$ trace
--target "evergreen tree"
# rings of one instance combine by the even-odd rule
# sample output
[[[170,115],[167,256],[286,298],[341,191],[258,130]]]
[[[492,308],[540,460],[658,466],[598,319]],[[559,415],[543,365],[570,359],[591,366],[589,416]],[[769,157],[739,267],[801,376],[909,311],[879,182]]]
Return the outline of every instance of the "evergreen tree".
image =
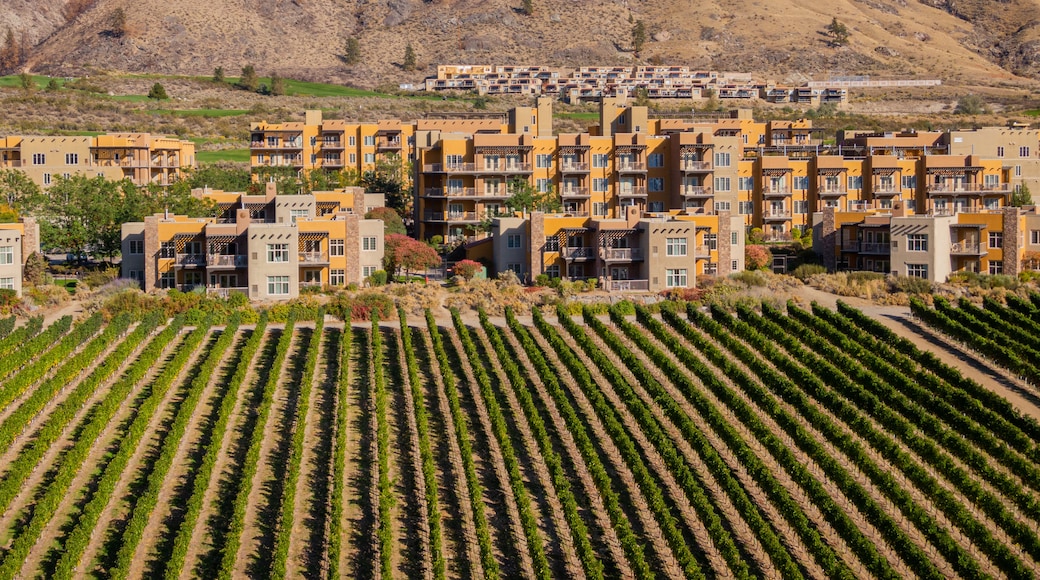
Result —
[[[634,25],[631,32],[632,40],[632,47],[637,56],[638,56],[647,41],[647,31],[643,20],[637,20]]]
[[[19,79],[21,88],[26,91],[31,91],[37,88],[37,86],[33,77],[30,73],[26,72],[19,73]]]
[[[224,69],[218,66],[214,70],[213,78],[212,80],[217,83],[225,83],[225,76]]]
[[[1020,207],[1034,204],[1031,193],[1027,185],[1023,183],[1015,188],[1012,193],[1009,202],[1009,206]]]
[[[8,71],[17,67],[20,62],[20,52],[19,47],[12,29],[8,28],[6,34],[4,43],[0,50],[0,71]]]
[[[849,33],[847,28],[844,24],[840,22],[834,17],[826,29],[827,33],[831,38],[831,44],[836,47],[839,47],[847,45],[849,40]]]
[[[285,84],[284,79],[276,74],[272,74],[271,79],[270,94],[274,96],[280,96],[285,95]]]
[[[127,16],[123,8],[116,8],[110,16],[110,29],[109,31],[112,36],[118,38],[125,36],[128,31]]]
[[[361,60],[361,49],[359,40],[355,37],[349,37],[345,43],[343,59],[346,64],[351,65],[357,65]]]
[[[259,88],[259,79],[255,70],[254,66],[250,64],[242,68],[241,75],[238,85],[239,88],[252,92],[256,92]]]
[[[152,87],[147,96],[149,99],[160,100],[166,100],[169,98],[162,84],[156,82]]]
[[[416,55],[411,43],[408,43],[405,50],[404,58],[402,64],[402,68],[407,71],[411,71],[415,70],[417,63]]]

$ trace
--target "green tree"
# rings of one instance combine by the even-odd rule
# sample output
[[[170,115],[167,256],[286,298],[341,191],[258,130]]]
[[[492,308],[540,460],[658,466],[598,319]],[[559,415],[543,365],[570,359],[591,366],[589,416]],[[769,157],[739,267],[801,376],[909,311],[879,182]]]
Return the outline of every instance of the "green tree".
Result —
[[[151,184],[145,188],[146,195],[144,215],[167,211],[173,214],[194,217],[216,217],[218,208],[212,199],[192,196],[192,188],[188,181],[183,180],[175,182],[166,188],[157,185]]]
[[[382,207],[380,208],[375,208],[365,214],[365,219],[378,219],[383,221],[384,225],[384,235],[395,234],[407,235],[406,227],[402,218],[396,211],[388,207]]]
[[[528,213],[533,211],[556,212],[560,210],[562,206],[559,196],[550,187],[548,191],[541,192],[531,183],[523,179],[512,179],[507,186],[510,197],[505,201],[505,205],[509,210],[522,213],[525,218]]]
[[[534,9],[533,0],[522,0],[522,4],[521,11],[526,15],[530,16],[534,14]]]
[[[256,92],[259,88],[259,78],[255,70],[254,66],[250,64],[242,68],[241,75],[238,84],[239,88],[252,92]]]
[[[19,83],[22,89],[28,92],[35,90],[37,86],[33,77],[29,72],[23,72],[18,75],[19,77]]]
[[[631,31],[632,49],[638,57],[647,41],[647,30],[643,20],[637,20],[633,26]]]
[[[36,286],[41,285],[47,282],[47,274],[49,265],[47,259],[38,252],[32,252],[27,258],[23,270],[23,280],[27,283]]]
[[[1027,185],[1024,183],[1015,187],[1011,195],[1009,202],[1009,206],[1021,207],[1034,204],[1031,193]]]
[[[412,71],[416,69],[417,63],[417,57],[411,43],[407,43],[402,64],[402,68],[407,71]]]
[[[127,15],[124,9],[120,7],[115,9],[111,14],[109,20],[109,34],[114,37],[120,38],[126,35],[128,31]]]
[[[212,81],[216,83],[225,83],[225,76],[224,69],[218,66],[214,70]]]
[[[412,200],[410,179],[408,177],[411,172],[411,163],[402,159],[399,154],[389,154],[377,159],[374,170],[365,171],[361,177],[361,185],[369,191],[385,193],[386,198],[385,205],[395,210],[400,214],[405,215],[410,213]]]
[[[56,92],[61,89],[61,85],[59,83],[56,78],[50,78],[45,88],[46,92]]]
[[[361,51],[359,39],[352,36],[346,39],[344,48],[343,61],[349,65],[355,65],[361,62]]]
[[[206,164],[189,172],[184,180],[190,188],[210,188],[218,190],[234,192],[245,191],[251,182],[251,175],[249,170],[232,164]]]
[[[23,210],[36,200],[42,193],[39,187],[22,171],[15,169],[2,169],[0,173],[0,201],[17,210]]]
[[[152,87],[149,92],[147,96],[149,99],[160,100],[166,100],[169,98],[165,90],[165,89],[161,83],[156,82]]]
[[[983,114],[987,112],[987,107],[985,102],[982,97],[976,94],[969,94],[958,99],[954,112],[958,114],[973,115]]]
[[[284,79],[276,74],[272,74],[271,81],[270,94],[274,96],[284,96],[286,91]]]
[[[839,47],[847,45],[849,41],[849,32],[846,26],[834,17],[831,22],[826,28],[826,32],[830,39],[830,43],[832,46]]]

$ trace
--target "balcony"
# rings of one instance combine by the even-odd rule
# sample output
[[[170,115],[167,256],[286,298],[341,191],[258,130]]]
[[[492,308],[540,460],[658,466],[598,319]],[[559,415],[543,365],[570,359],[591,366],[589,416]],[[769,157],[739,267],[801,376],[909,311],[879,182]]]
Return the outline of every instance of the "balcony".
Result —
[[[564,247],[559,251],[562,257],[567,260],[585,260],[593,258],[595,255],[595,249],[590,247]]]
[[[585,163],[562,163],[560,166],[560,171],[563,173],[585,173],[589,171],[589,164]]]
[[[5,160],[0,162],[0,168],[18,168],[22,166],[22,160]]]
[[[876,197],[892,197],[900,195],[902,192],[900,188],[892,184],[876,184],[872,186],[871,192]]]
[[[972,241],[962,241],[951,244],[950,255],[964,255],[979,256],[987,254],[987,250],[980,245],[980,243]]]
[[[600,258],[606,261],[638,261],[643,259],[641,248],[600,248]]]
[[[768,209],[763,212],[763,218],[767,221],[783,221],[791,219],[791,210],[784,208],[786,209]]]
[[[560,190],[560,194],[563,199],[584,198],[590,197],[590,193],[589,188],[579,187],[568,187]]]
[[[791,191],[785,187],[781,188],[765,187],[762,191],[764,197],[775,197],[788,197],[792,195]]]
[[[695,258],[703,257],[705,258],[709,258],[711,254],[711,250],[710,246],[706,245],[698,245],[693,247],[693,254]]]
[[[649,280],[609,280],[606,284],[606,291],[627,292],[644,292],[649,291]]]
[[[376,143],[377,150],[400,150],[402,146],[400,138],[395,139],[391,139],[379,138]]]
[[[425,188],[425,196],[430,198],[447,197],[455,198],[476,197],[494,197],[502,195],[495,193],[487,193],[481,194],[474,188],[450,188],[446,189],[440,188]]]
[[[688,185],[681,188],[681,196],[689,198],[709,198],[713,196],[713,188],[709,186],[694,186]]]
[[[430,222],[438,222],[479,221],[479,218],[476,212],[425,212],[423,221]]]
[[[342,167],[343,163],[341,158],[337,156],[338,157],[326,157],[322,159],[322,167]]]
[[[248,261],[246,255],[214,255],[208,255],[207,265],[211,268],[238,268],[247,266]]]
[[[324,252],[299,252],[299,262],[302,264],[327,264],[329,261],[328,253]]]
[[[991,194],[1010,193],[1010,184],[1005,183],[1003,184],[983,185],[971,183],[961,183],[947,184],[940,183],[927,185],[927,192],[929,196],[979,196]]]
[[[322,141],[321,145],[323,149],[342,149],[343,147],[342,141],[338,139],[328,139]]]
[[[476,168],[474,163],[458,163],[442,164],[439,163],[435,164],[427,164],[423,165],[423,173],[473,173]]]
[[[203,254],[176,254],[176,265],[179,267],[184,267],[188,268],[201,267],[206,265],[206,256]]]
[[[647,197],[647,190],[645,186],[632,186],[625,188],[620,188],[617,193],[618,197]]]
[[[817,189],[818,196],[823,197],[839,197],[847,194],[846,188],[839,186],[822,186]]]
[[[290,140],[284,140],[280,142],[270,143],[263,141],[253,141],[249,144],[251,149],[263,149],[267,150],[278,149],[302,149],[302,141]]]
[[[616,170],[620,173],[635,173],[646,172],[646,164],[641,162],[628,162],[620,161],[616,163]]]
[[[713,163],[710,161],[683,161],[680,166],[680,171],[691,173],[700,173],[713,171]]]
[[[208,294],[224,298],[226,298],[233,294],[241,294],[249,297],[249,292],[247,287],[206,287],[207,294]]]
[[[841,251],[846,252],[860,252],[861,246],[861,242],[857,240],[841,240]]]
[[[485,163],[481,169],[476,172],[481,173],[498,173],[509,174],[532,173],[532,165],[528,163],[502,163]]]
[[[866,254],[887,255],[891,253],[891,245],[887,242],[880,243],[872,242],[862,242],[859,251],[862,254]]]

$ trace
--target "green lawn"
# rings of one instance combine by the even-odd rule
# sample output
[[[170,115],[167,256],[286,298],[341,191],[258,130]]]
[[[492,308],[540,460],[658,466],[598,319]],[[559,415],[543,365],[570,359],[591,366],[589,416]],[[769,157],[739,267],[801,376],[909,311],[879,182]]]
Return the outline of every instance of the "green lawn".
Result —
[[[21,80],[19,75],[9,75],[5,76],[0,76],[0,87],[21,87]],[[47,86],[52,77],[40,75],[33,75],[33,79],[39,90]],[[60,83],[63,82],[59,80]]]
[[[250,159],[250,153],[249,149],[224,149],[226,150],[204,151],[200,151],[196,152],[196,160],[200,163],[233,162],[240,163],[248,163]]]
[[[1022,111],[1023,114],[1034,117],[1040,117],[1040,109],[1034,109],[1032,110],[1028,110]]]

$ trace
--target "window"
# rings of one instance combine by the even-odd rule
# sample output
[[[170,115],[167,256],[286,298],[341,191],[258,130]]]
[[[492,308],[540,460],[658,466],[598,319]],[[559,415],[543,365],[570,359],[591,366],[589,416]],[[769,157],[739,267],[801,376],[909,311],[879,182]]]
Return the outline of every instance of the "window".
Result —
[[[349,156],[349,163],[354,164],[357,162],[357,157],[355,153],[350,153]]]
[[[374,146],[375,144],[375,136],[371,135],[368,135],[363,137],[363,145],[366,146]]]
[[[984,188],[985,186],[987,189],[999,187],[1000,180],[1000,176],[995,174],[988,174],[983,177]]]
[[[520,234],[510,234],[506,236],[507,242],[507,248],[512,249],[518,249],[522,248],[522,240]]]
[[[65,163],[68,165],[78,165],[78,153],[65,153]]]
[[[593,202],[593,209],[592,213],[596,216],[606,216],[608,213],[607,207],[607,203],[603,202]]]
[[[330,286],[345,286],[345,270],[341,269],[334,269],[330,270],[329,281]]]
[[[144,254],[144,244],[143,240],[130,240],[128,243],[128,254]]]
[[[907,251],[915,251],[924,252],[928,251],[928,234],[907,234]]]
[[[536,168],[547,168],[551,167],[552,161],[552,154],[536,154]]]
[[[1023,146],[1019,148],[1019,156],[1022,157],[1029,157],[1030,155],[1030,147],[1027,146]]]
[[[861,175],[852,175],[847,177],[847,189],[862,189],[862,184],[863,180]]]
[[[658,168],[664,166],[664,158],[663,154],[659,153],[654,153],[647,156],[648,166],[652,168]]]
[[[8,265],[14,263],[14,251],[13,246],[0,246],[0,265]]]
[[[608,188],[609,180],[606,178],[593,178],[593,191],[598,192],[606,192]]]
[[[712,250],[718,250],[717,239],[717,234],[705,234],[704,239],[706,245]]]
[[[714,208],[716,212],[723,211],[731,211],[731,201],[716,201],[714,204]]]
[[[348,145],[352,147],[356,145],[356,137],[352,135],[348,137]]]
[[[653,213],[654,212],[664,212],[664,202],[658,201],[652,201],[654,202],[649,202],[648,207],[648,211]]]
[[[657,177],[655,178],[648,178],[648,190],[652,192],[660,192],[664,191],[664,178]]]
[[[666,256],[687,256],[687,238],[666,238]]]
[[[71,178],[71,174],[66,172],[67,173],[63,173],[62,176],[65,179],[69,179]]]
[[[14,282],[14,277],[0,277],[0,289],[8,289],[12,290],[15,289]]]
[[[560,249],[559,238],[556,236],[546,236],[543,251],[548,252],[558,252]]]
[[[752,215],[754,206],[753,202],[749,201],[739,201],[738,204],[738,213],[741,215]]]
[[[901,187],[904,189],[916,189],[916,175],[903,175],[901,178]]]
[[[1004,147],[1002,146],[998,146],[997,149],[997,157],[1004,157]]]
[[[362,238],[362,251],[377,251],[377,238],[374,236],[366,236]]]
[[[808,202],[805,200],[793,200],[793,214],[806,214],[808,210]]]
[[[46,164],[46,155],[42,153],[34,153],[32,156],[32,161],[33,165],[42,165]]]
[[[754,185],[754,177],[738,177],[738,189],[742,191],[749,191],[753,189]]]
[[[267,244],[267,262],[272,263],[283,263],[289,261],[289,246],[286,242],[279,244]]]
[[[995,260],[990,260],[988,266],[988,273],[991,275],[998,275],[1003,274],[1003,262]]]
[[[715,191],[730,191],[730,177],[714,177],[714,187]]]
[[[42,178],[44,186],[45,185],[50,185],[52,181],[51,174],[49,173],[44,173]]]
[[[730,244],[734,246],[738,245],[739,241],[738,236],[738,232],[734,231],[731,231],[730,242]]]
[[[159,280],[159,288],[166,289],[175,287],[175,275],[173,271],[168,271],[161,274]]]
[[[551,278],[560,278],[560,269],[559,265],[554,265],[545,268],[545,274]]]
[[[714,155],[714,162],[715,166],[722,167],[730,167],[731,157],[730,153],[716,152]]]
[[[906,264],[906,275],[910,277],[923,278],[928,278],[928,264]]]
[[[608,154],[594,154],[592,157],[592,167],[597,168],[606,168],[608,164]]]
[[[684,269],[666,269],[666,287],[670,288],[679,287],[687,287],[687,269],[683,268]]]
[[[330,256],[345,256],[345,239],[330,239],[329,244],[329,252]]]
[[[994,210],[999,209],[999,198],[990,197],[984,199],[983,202],[984,208],[988,210]]]
[[[175,244],[172,242],[162,242],[160,247],[159,256],[161,258],[175,258]]]
[[[508,263],[506,269],[514,272],[518,277],[522,277],[523,273],[523,265],[520,263]]]
[[[545,193],[551,190],[552,184],[552,180],[545,178],[540,178],[536,180],[536,187],[539,192]]]
[[[289,276],[267,276],[267,293],[270,295],[289,295]]]
[[[374,163],[375,161],[375,154],[373,153],[365,153],[364,156],[364,163]]]
[[[1030,244],[1035,245],[1040,244],[1040,230],[1030,230]]]
[[[1014,175],[1019,178],[1022,174],[1022,169],[1021,165],[1018,165],[1014,166]]]
[[[994,249],[1003,247],[1003,232],[989,232],[988,236],[989,248]]]
[[[808,189],[809,185],[809,180],[808,176],[793,176],[793,189],[798,189],[803,190]]]
[[[738,269],[739,264],[738,260],[732,260],[731,265],[731,271],[737,271]]]
[[[298,218],[308,218],[308,210],[304,209],[291,209],[290,212],[291,223],[296,223]]]

